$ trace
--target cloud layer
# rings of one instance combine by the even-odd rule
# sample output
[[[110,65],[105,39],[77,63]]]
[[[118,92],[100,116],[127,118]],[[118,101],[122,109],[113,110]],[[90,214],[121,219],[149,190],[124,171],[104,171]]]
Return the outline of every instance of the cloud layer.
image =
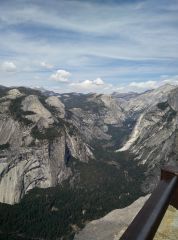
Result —
[[[70,1],[62,0],[58,1],[34,0],[24,2],[20,0],[7,0],[1,2],[0,15],[0,84],[13,85],[23,85],[34,86],[38,85],[48,88],[55,88],[59,87],[64,90],[69,89],[73,86],[82,90],[87,86],[94,90],[102,89],[100,85],[93,81],[99,76],[107,87],[121,89],[127,86],[133,89],[143,89],[150,86],[154,87],[155,82],[160,81],[163,75],[168,75],[170,79],[178,74],[177,66],[178,64],[178,58],[177,54],[178,46],[178,0],[158,0],[116,1],[112,0],[104,1]],[[64,72],[58,72],[62,70],[71,73],[70,77]],[[13,77],[8,74],[14,72]],[[63,83],[61,86],[57,85]]]

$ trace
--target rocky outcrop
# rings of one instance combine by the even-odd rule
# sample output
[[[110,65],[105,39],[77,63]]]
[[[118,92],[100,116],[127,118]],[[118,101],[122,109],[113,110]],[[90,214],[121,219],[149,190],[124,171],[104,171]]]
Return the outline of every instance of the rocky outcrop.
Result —
[[[146,201],[148,199],[149,195],[148,196],[140,198],[129,206],[125,208],[121,209],[118,209],[114,210],[102,218],[93,221],[87,224],[85,228],[75,235],[74,239],[77,240],[118,240],[136,215],[142,207]]]
[[[75,235],[74,239],[77,240],[118,240],[122,235],[128,226],[139,211],[142,208],[149,196],[149,195],[140,198],[126,208],[114,210],[102,218],[93,221],[87,224],[85,228]],[[160,225],[154,238],[154,240],[176,240],[177,238],[178,224],[177,226],[178,218],[178,214],[177,210],[173,207],[169,206],[163,219]]]
[[[168,101],[168,103],[174,111],[178,112],[178,89],[177,88],[173,90],[169,96]]]
[[[6,156],[6,161],[4,161],[3,168],[1,168],[0,177],[0,192],[1,190],[0,202],[12,204],[17,202],[23,197],[26,192],[34,187],[48,187],[52,186],[52,183],[50,171],[49,161],[47,149],[44,146],[35,151],[31,149],[24,151],[24,149],[19,149],[14,152],[9,152]]]
[[[58,114],[58,115],[60,118],[64,118],[65,116],[65,107],[63,103],[62,103],[58,97],[54,96],[51,96],[46,99],[46,103],[50,106],[55,108],[57,110]]]
[[[73,125],[64,120],[64,110],[63,106],[59,101],[52,99],[52,101],[57,109],[51,112],[40,102],[38,96],[32,95],[26,95],[19,93],[18,96],[23,96],[15,109],[18,113],[18,118],[17,120],[16,114],[8,107],[13,104],[14,98],[10,100],[3,98],[3,102],[9,102],[6,109],[0,115],[0,197],[0,202],[12,204],[17,202],[31,189],[35,187],[45,188],[55,186],[63,182],[64,180],[75,177],[73,174],[72,169],[68,166],[71,159],[73,157],[83,162],[87,162],[93,158],[93,154],[88,145],[83,140],[79,131],[75,130]],[[26,117],[33,122],[24,122],[24,117]],[[49,97],[47,102],[51,104]],[[59,113],[59,106],[60,104],[60,115]]]
[[[6,98],[13,99],[15,99],[24,95],[17,89],[12,89],[8,91],[7,94]]]
[[[123,110],[120,105],[112,96],[108,95],[101,95],[100,99],[104,105],[105,110],[104,113],[104,122],[105,124],[109,124],[122,125],[122,123],[125,119],[125,114]]]
[[[141,114],[137,121],[137,124],[135,126],[129,139],[124,145],[124,146],[116,151],[116,152],[120,152],[127,151],[135,142],[138,138],[140,134],[140,127],[145,128],[145,127],[146,126],[142,125],[141,124],[144,114]]]
[[[92,139],[104,139],[108,140],[112,137],[107,134],[107,131],[105,131],[104,126],[106,126],[103,121],[100,117],[96,115],[91,112],[87,112],[82,109],[78,108],[72,108],[74,109],[70,109],[71,113],[73,114],[71,122],[79,129],[80,129],[88,142],[92,141]]]
[[[38,96],[32,95],[30,95],[26,97],[25,98],[22,102],[22,110],[25,112],[32,112],[32,114],[26,115],[26,118],[30,120],[35,123],[42,119],[43,123],[44,123],[44,127],[46,127],[49,125],[47,124],[52,124],[54,121],[50,112],[44,107],[40,101],[39,102]]]
[[[119,151],[123,151],[128,150],[135,154],[136,158],[141,164],[146,165],[146,174],[147,178],[144,184],[143,189],[146,193],[153,190],[159,178],[160,166],[167,163],[174,165],[177,159],[177,152],[176,148],[178,119],[177,110],[177,104],[178,88],[175,88],[167,97],[166,101],[151,106],[142,113],[137,122],[129,139]]]
[[[127,100],[124,99],[123,103],[122,101],[122,107],[127,114],[132,116],[140,113],[152,106],[156,105],[157,103],[166,101],[170,93],[175,87],[174,85],[166,84],[156,89],[148,91],[131,98]]]
[[[1,114],[0,117],[0,137],[1,135],[0,141],[0,145],[1,145],[5,144],[9,142],[12,142],[13,145],[13,141],[15,136],[19,130],[19,124],[13,120],[14,119],[8,117]],[[17,142],[16,143],[17,145]]]
[[[70,111],[73,114],[72,119],[73,124],[82,131],[83,135],[85,136],[87,141],[91,141],[92,139],[105,140],[110,140],[112,136],[109,134],[108,130],[108,126],[114,125],[114,126],[119,128],[122,127],[123,123],[125,120],[125,114],[118,101],[111,96],[110,95],[98,94],[91,94],[85,98],[83,102],[83,105],[78,107],[71,108]],[[74,96],[77,97],[80,99],[80,96]]]

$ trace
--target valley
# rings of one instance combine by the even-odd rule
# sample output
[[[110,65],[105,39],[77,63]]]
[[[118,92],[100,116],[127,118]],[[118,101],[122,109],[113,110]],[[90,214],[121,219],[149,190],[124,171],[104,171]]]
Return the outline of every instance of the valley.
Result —
[[[158,182],[160,166],[166,163],[174,165],[177,161],[177,108],[178,88],[171,85],[165,85],[157,89],[140,94],[120,94],[114,93],[110,95],[102,94],[78,94],[74,93],[64,94],[58,94],[47,91],[41,91],[24,87],[12,88],[0,87],[0,203],[0,239],[59,239],[64,240],[73,239],[76,233],[90,221],[102,217],[114,209],[122,208],[127,206],[140,197],[151,192]]]

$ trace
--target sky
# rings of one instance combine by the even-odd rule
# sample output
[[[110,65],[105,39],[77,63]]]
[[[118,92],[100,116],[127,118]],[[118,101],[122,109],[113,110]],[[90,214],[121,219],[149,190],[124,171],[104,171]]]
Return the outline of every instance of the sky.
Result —
[[[77,0],[0,0],[0,85],[11,86],[23,86],[43,88],[59,92],[97,92],[110,93],[115,91],[122,92],[135,91],[139,92],[158,87],[166,83],[174,84],[178,84],[178,0],[102,0]]]

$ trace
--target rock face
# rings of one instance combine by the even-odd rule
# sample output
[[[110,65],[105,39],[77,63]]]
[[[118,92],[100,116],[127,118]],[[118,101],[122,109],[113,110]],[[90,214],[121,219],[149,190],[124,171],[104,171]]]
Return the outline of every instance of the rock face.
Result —
[[[148,108],[157,104],[157,103],[166,101],[168,96],[173,89],[175,89],[175,86],[168,84],[162,86],[161,87],[154,90],[151,90],[141,94],[134,96],[134,98],[131,94],[131,98],[129,98],[126,100],[124,99],[122,106],[125,111],[129,114],[132,115],[138,113],[140,113]]]
[[[74,239],[77,240],[109,240],[107,239],[114,240],[118,240],[124,232],[133,219],[142,207],[148,198],[149,196],[148,194],[146,197],[142,197],[129,206],[125,208],[121,209],[118,209],[114,210],[102,218],[93,221],[86,225],[86,227],[77,234],[75,235]]]
[[[135,142],[138,138],[140,134],[140,127],[145,128],[145,126],[141,124],[142,120],[144,116],[144,114],[141,114],[137,121],[137,122],[128,141],[125,143],[123,147],[117,150],[117,152],[121,152],[129,150],[130,148]]]
[[[17,89],[12,89],[8,91],[7,94],[6,98],[12,99],[16,99],[16,98],[24,95]]]
[[[176,88],[168,95],[164,102],[157,103],[154,105],[152,105],[141,114],[137,121],[137,122],[129,139],[119,151],[124,151],[128,150],[136,155],[136,159],[142,164],[146,166],[146,174],[147,178],[142,189],[146,192],[152,191],[159,178],[160,166],[167,163],[174,165],[177,160],[177,127],[178,121],[177,108],[178,88]]]
[[[12,141],[10,140],[14,140],[15,136],[19,130],[19,126],[17,122],[13,121],[13,119],[11,118],[9,118],[5,116],[1,115],[0,118],[0,133],[1,137],[0,141],[0,145],[7,144],[5,143]],[[12,143],[13,145],[13,142]],[[17,142],[16,143],[17,145]]]
[[[0,116],[0,198],[0,202],[12,204],[17,202],[23,197],[26,192],[35,187],[45,188],[54,186],[73,176],[71,168],[67,166],[72,156],[80,161],[87,162],[94,157],[93,156],[92,152],[87,144],[83,140],[81,134],[73,129],[73,125],[68,123],[66,121],[60,122],[64,117],[64,108],[60,101],[52,99],[53,106],[57,108],[56,112],[53,113],[43,105],[38,96],[32,95],[25,96],[17,91],[10,90],[16,98],[12,98],[9,102],[9,98],[3,97],[3,107],[5,102],[7,107],[2,109]],[[47,102],[51,104],[51,97]],[[27,118],[30,122],[25,123]],[[61,110],[59,115],[59,105]],[[15,106],[15,110],[11,108]],[[60,118],[62,113],[62,119]]]
[[[124,113],[122,108],[121,107],[113,97],[109,95],[101,95],[100,99],[104,105],[105,110],[104,115],[104,123],[107,124],[121,124],[125,119],[125,113]]]
[[[89,142],[93,138],[101,140],[108,140],[112,138],[108,131],[108,127],[112,125],[116,127],[122,127],[123,123],[125,120],[125,113],[116,99],[109,95],[97,94],[92,94],[84,96],[74,96],[74,98],[78,98],[79,100],[75,102],[75,105],[71,103],[74,100],[67,97],[66,100],[66,104],[69,108],[72,114],[72,121],[74,125],[78,128],[80,128],[83,134]]]
[[[51,96],[46,99],[46,103],[50,105],[48,106],[51,106],[57,109],[58,113],[60,118],[64,118],[65,116],[65,108],[64,104],[60,101],[58,97],[54,96]]]
[[[37,122],[40,120],[42,120],[41,123],[42,124],[46,127],[48,127],[48,124],[51,124],[55,121],[53,121],[51,113],[45,108],[39,100],[37,96],[31,95],[30,95],[26,97],[25,98],[22,102],[22,110],[25,112],[32,112],[32,114],[26,115],[26,118],[36,123]]]

